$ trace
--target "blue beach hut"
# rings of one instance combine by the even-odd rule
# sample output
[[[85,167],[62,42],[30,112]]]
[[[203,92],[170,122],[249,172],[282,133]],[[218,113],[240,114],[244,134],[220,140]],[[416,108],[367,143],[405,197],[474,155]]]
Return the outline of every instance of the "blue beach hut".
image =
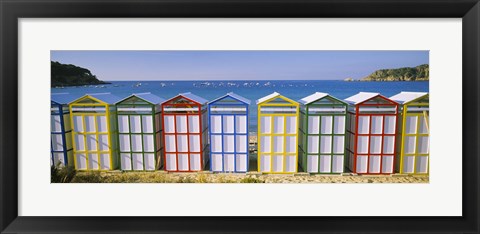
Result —
[[[72,130],[70,122],[70,115],[68,105],[69,102],[72,101],[72,96],[67,93],[52,93],[51,98],[51,161],[50,159],[51,165],[60,166],[66,166],[73,162]]]
[[[248,148],[249,139],[248,126],[249,106],[251,101],[232,92],[225,95],[214,100],[208,103],[209,123],[210,161],[210,170],[214,172],[247,172],[249,167]]]

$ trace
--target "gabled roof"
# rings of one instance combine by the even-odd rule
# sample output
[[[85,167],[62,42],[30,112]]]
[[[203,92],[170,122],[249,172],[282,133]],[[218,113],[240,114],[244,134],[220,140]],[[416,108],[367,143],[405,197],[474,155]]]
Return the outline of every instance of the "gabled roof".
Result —
[[[326,93],[317,92],[313,94],[303,98],[298,101],[299,103],[307,105],[305,104],[308,104],[314,102],[327,96],[330,94]]]
[[[209,101],[205,99],[194,94],[190,92],[185,92],[187,93],[181,93],[163,102],[168,102],[175,99],[176,98],[181,96],[189,99],[202,105],[206,104]]]
[[[280,93],[276,92],[275,92],[271,94],[261,98],[257,100],[256,99],[256,104],[258,104],[266,101],[275,97],[280,96]]]
[[[117,104],[126,100],[132,97],[137,97],[152,104],[157,104],[161,103],[165,101],[166,100],[153,94],[149,92],[145,92],[147,93],[134,93],[116,102],[116,104]]]
[[[390,98],[390,99],[397,102],[401,104],[407,103],[413,101],[417,99],[425,96],[429,94],[426,92],[401,92],[391,97]]]
[[[115,104],[118,100],[119,102],[120,98],[110,93],[88,93],[84,95],[83,96],[72,101],[70,103],[76,102],[76,101],[89,96],[99,100],[108,104]]]
[[[361,103],[377,96],[382,96],[378,93],[364,92],[359,92],[359,93],[350,97],[344,100],[347,102],[347,103],[355,105]]]
[[[230,92],[226,94],[209,102],[209,104],[217,101],[227,97],[231,97],[237,100],[246,104],[250,105],[251,101],[250,100],[243,97],[232,92]]]
[[[63,104],[67,104],[75,99],[76,99],[74,95],[72,95],[69,93],[51,93],[51,101],[55,102],[55,103],[63,105]]]

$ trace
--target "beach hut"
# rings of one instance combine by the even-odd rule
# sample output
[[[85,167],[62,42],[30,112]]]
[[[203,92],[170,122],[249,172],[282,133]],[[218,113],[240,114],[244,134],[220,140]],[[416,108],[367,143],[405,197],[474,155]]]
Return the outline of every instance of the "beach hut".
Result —
[[[69,166],[73,161],[72,131],[70,120],[70,114],[68,104],[71,100],[71,96],[67,93],[51,93],[51,126],[51,165],[60,166]]]
[[[115,103],[120,99],[109,93],[95,93],[91,94],[87,94],[69,103],[71,122],[73,129],[72,134],[73,140],[74,162],[76,170],[99,170],[103,171],[116,169],[118,165],[118,159],[117,155],[118,151],[116,122]]]
[[[121,170],[129,171],[133,170],[138,171],[152,171],[161,167],[161,153],[163,147],[161,147],[161,110],[160,103],[166,100],[150,93],[135,93],[121,100],[116,103],[117,115],[118,143],[119,147],[120,165]]]
[[[300,105],[300,130],[299,128],[300,139],[299,149],[301,154],[299,161],[302,168],[305,172],[314,173],[344,173],[345,145],[345,133],[346,113],[348,104],[343,101],[324,93],[317,92],[298,101]]]
[[[425,92],[402,92],[389,98],[401,104],[401,109],[399,121],[399,131],[398,135],[400,138],[397,142],[401,145],[397,146],[399,159],[396,164],[398,173],[409,174],[429,174],[429,94]]]
[[[349,103],[347,131],[348,136],[347,151],[348,158],[347,165],[352,172],[360,174],[390,174],[394,173],[395,157],[395,142],[397,131],[396,124],[399,104],[377,93],[361,92],[344,100]]]
[[[258,112],[258,137],[259,141],[258,145],[259,149],[258,154],[258,171],[266,173],[295,173],[298,169],[298,137],[299,103],[283,96],[276,92],[257,100]]]
[[[208,103],[209,123],[210,160],[210,170],[214,172],[248,172],[248,145],[249,143],[248,122],[250,100],[231,92]]]
[[[166,101],[161,104],[163,123],[163,135],[165,150],[165,171],[179,171],[186,172],[202,170],[206,164],[208,157],[207,151],[208,131],[207,100],[189,92],[187,93],[182,93]]]

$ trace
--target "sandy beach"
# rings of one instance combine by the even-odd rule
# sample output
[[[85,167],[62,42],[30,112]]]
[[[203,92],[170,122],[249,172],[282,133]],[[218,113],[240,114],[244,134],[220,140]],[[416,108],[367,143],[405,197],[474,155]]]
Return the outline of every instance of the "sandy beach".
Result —
[[[289,174],[282,175],[274,174],[264,174],[256,172],[249,172],[245,174],[223,173],[212,173],[207,171],[195,173],[170,173],[162,171],[152,172],[79,172],[71,182],[74,183],[429,183],[429,176],[389,175],[353,175],[349,173],[345,173],[341,175],[318,175],[305,173]]]

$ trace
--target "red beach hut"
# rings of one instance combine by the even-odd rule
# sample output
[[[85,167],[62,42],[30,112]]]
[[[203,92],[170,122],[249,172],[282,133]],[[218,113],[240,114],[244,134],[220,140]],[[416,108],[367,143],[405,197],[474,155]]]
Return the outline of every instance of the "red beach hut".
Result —
[[[163,123],[163,137],[165,149],[165,171],[182,172],[200,171],[203,169],[207,159],[206,152],[208,132],[207,115],[207,100],[188,92],[189,93],[182,93],[166,101],[161,104]]]
[[[347,132],[348,140],[346,147],[348,160],[347,165],[352,172],[360,174],[390,174],[394,173],[395,157],[395,146],[397,130],[397,125],[398,103],[377,93],[361,92],[344,100],[349,104]]]

